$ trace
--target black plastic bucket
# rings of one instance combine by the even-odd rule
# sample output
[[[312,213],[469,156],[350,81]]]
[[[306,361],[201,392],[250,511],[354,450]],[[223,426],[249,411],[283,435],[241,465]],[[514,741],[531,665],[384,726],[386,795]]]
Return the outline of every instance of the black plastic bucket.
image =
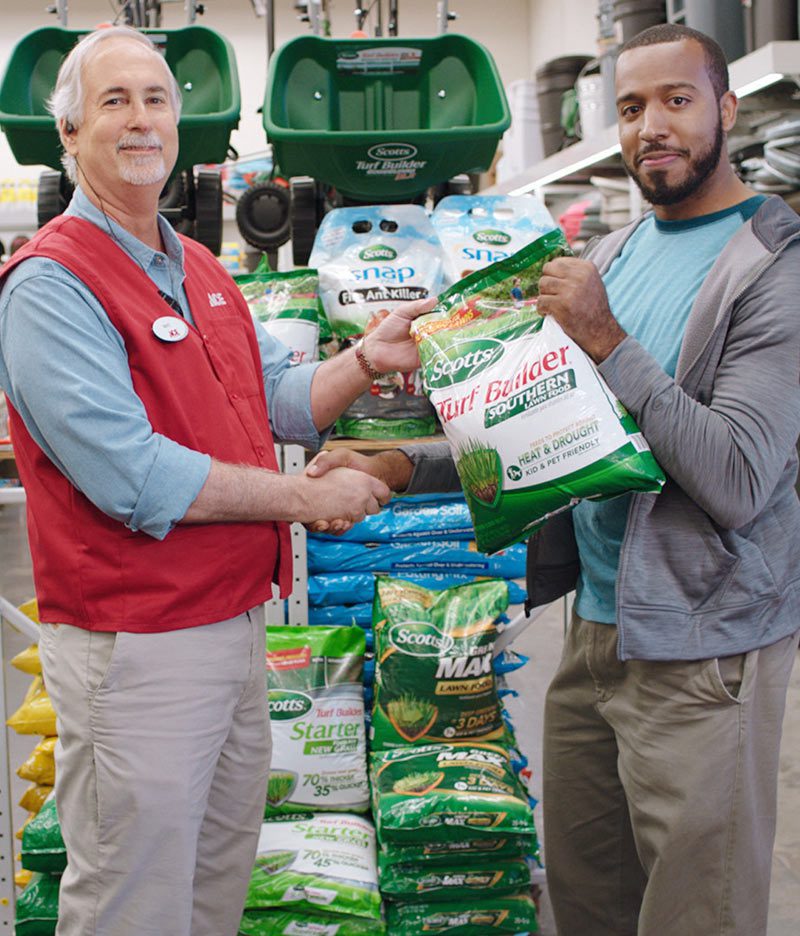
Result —
[[[548,62],[536,70],[537,94],[539,105],[543,150],[545,156],[552,154],[560,149],[563,139],[563,130],[561,124],[562,95],[574,86],[576,80],[581,71],[591,60],[591,56],[574,56],[562,56]]]
[[[666,21],[666,7],[665,0],[614,0],[613,16],[617,35],[617,42],[624,43],[645,29]]]

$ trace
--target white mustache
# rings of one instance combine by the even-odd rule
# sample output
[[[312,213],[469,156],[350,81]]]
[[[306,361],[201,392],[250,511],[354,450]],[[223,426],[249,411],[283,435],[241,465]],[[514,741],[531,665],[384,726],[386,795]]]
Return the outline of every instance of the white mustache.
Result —
[[[159,151],[163,149],[163,144],[159,137],[154,133],[146,134],[129,134],[119,139],[116,145],[117,151],[132,148],[157,148]]]

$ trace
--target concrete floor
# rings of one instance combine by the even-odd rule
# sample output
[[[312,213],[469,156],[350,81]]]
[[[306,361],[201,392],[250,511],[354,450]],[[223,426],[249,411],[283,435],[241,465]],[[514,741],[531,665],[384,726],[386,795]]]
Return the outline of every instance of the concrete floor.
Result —
[[[794,669],[787,702],[780,767],[777,837],[774,856],[768,936],[798,936],[800,932],[800,668],[799,664]],[[534,794],[540,798],[542,709],[544,693],[560,657],[564,622],[564,608],[559,604],[553,606],[519,637],[513,647],[531,658],[528,665],[509,678],[512,687],[521,691],[520,698],[511,702],[521,746],[530,759],[534,772]],[[16,605],[33,595],[29,556],[25,531],[24,506],[0,506],[0,595]],[[10,711],[20,700],[30,679],[4,664]],[[20,738],[9,731],[9,755],[12,766],[20,763],[34,744],[35,738]],[[25,640],[3,627],[3,660],[7,660],[26,645]],[[540,923],[542,936],[556,936],[545,888]],[[15,803],[27,785],[14,776],[12,790]],[[23,810],[15,808],[14,823],[24,820]],[[541,807],[536,808],[537,827],[542,830]]]

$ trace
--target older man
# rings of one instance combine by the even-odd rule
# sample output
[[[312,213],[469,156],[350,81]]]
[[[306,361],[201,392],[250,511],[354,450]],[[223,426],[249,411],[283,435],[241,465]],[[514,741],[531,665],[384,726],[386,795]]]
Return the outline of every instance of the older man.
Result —
[[[383,371],[411,369],[418,361],[407,327],[424,303],[396,311],[361,346],[320,365],[290,368],[288,350],[255,327],[234,283],[205,248],[176,235],[157,212],[159,194],[174,165],[178,148],[179,91],[163,59],[146,36],[123,27],[94,32],[78,44],[63,63],[51,103],[76,193],[66,213],[38,233],[3,269],[0,286],[0,383],[8,395],[15,452],[27,494],[31,550],[42,625],[40,646],[45,678],[58,715],[57,800],[69,862],[61,884],[59,936],[228,936],[236,934],[264,807],[270,755],[265,689],[263,602],[271,597],[273,581],[286,596],[292,580],[288,521],[357,520],[377,510],[389,493],[384,483],[347,468],[318,479],[278,473],[272,435],[316,447],[323,429]]]
[[[797,298],[800,293],[800,218],[779,198],[754,194],[737,178],[724,152],[738,110],[721,48],[713,40],[684,26],[662,25],[643,32],[623,47],[616,68],[617,113],[623,161],[654,211],[593,245],[585,259],[559,258],[544,267],[539,303],[595,361],[609,386],[636,419],[669,479],[662,492],[587,503],[550,521],[529,545],[529,600],[538,605],[577,586],[576,610],[545,706],[543,796],[548,882],[560,936],[656,936],[668,932],[705,936],[765,936],[775,819],[778,753],[787,685],[798,644],[800,585],[800,505],[794,490],[800,417],[800,337]],[[372,473],[397,490],[429,490],[456,479],[447,454],[421,446],[368,459],[354,454],[322,455],[310,470],[318,476],[328,465],[347,464]]]

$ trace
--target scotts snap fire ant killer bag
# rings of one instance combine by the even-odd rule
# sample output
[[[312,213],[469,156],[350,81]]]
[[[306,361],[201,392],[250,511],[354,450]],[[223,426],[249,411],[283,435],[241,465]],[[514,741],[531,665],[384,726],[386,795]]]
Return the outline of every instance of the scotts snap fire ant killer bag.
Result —
[[[373,613],[376,667],[371,736],[373,750],[442,741],[490,740],[502,738],[505,733],[493,664],[494,641],[497,636],[497,619],[508,606],[508,588],[503,580],[491,580],[434,591],[401,579],[377,576]]]
[[[539,277],[545,262],[569,252],[562,232],[554,230],[516,254],[474,274],[447,290],[434,310],[411,324],[419,345],[426,390],[444,428],[473,520],[478,549],[489,554],[525,538],[555,513],[570,508],[583,498],[607,499],[629,491],[659,491],[665,479],[636,423],[607,387],[591,360],[551,317],[541,317],[536,310]]]
[[[402,303],[426,298],[437,293],[442,285],[442,248],[424,209],[414,205],[386,205],[372,207],[336,209],[325,215],[318,231],[310,261],[319,271],[322,302],[333,331],[345,348],[376,327],[388,313]],[[340,434],[361,438],[403,438],[432,434],[437,428],[436,418],[423,391],[420,371],[388,374],[375,381],[369,391],[352,404],[336,424]]]
[[[319,281],[317,271],[312,269],[301,269],[285,272],[271,272],[267,269],[259,267],[253,273],[238,275],[234,278],[247,303],[253,316],[269,334],[283,342],[292,352],[291,365],[319,360],[319,345],[330,342],[332,335],[323,311],[319,295]]]
[[[431,220],[444,249],[445,284],[450,285],[464,278],[474,271],[482,269],[515,253],[547,232],[558,227],[544,204],[534,196],[479,196],[453,195],[442,199],[435,208]]]

